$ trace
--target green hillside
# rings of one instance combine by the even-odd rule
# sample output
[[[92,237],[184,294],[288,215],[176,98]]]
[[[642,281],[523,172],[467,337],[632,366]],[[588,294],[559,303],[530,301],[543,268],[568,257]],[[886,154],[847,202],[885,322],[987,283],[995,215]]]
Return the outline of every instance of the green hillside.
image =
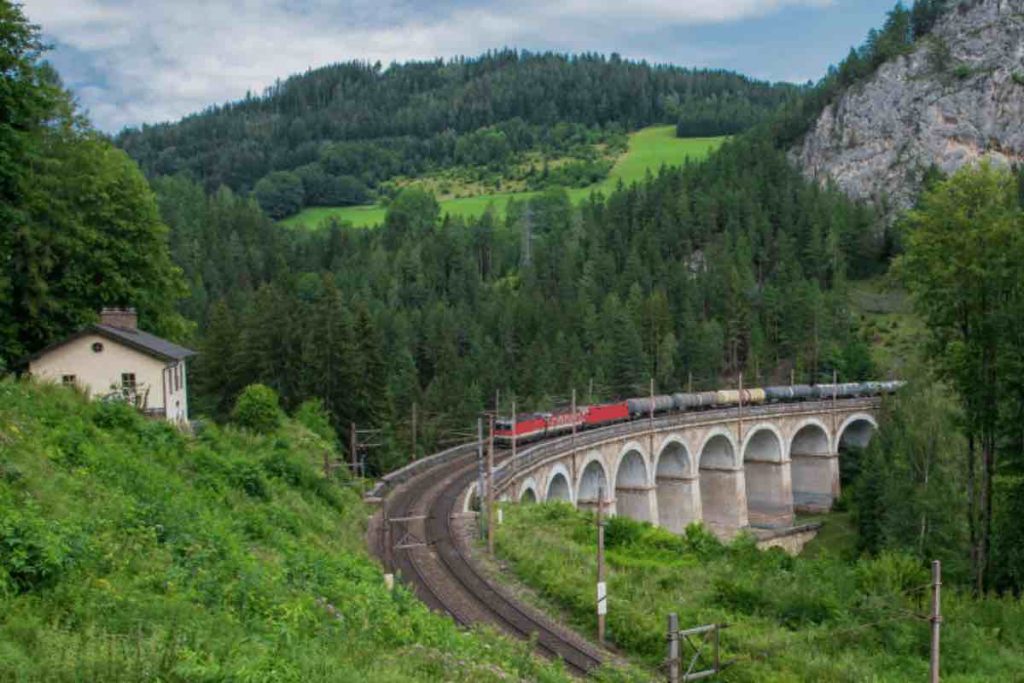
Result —
[[[609,640],[627,654],[655,669],[664,661],[666,613],[676,610],[683,628],[712,623],[730,624],[722,634],[722,659],[735,662],[719,680],[733,682],[873,681],[898,683],[928,679],[929,624],[917,615],[926,612],[928,603],[922,588],[929,582],[927,567],[909,555],[890,553],[850,561],[823,548],[814,558],[790,557],[778,549],[760,552],[750,536],[726,546],[695,525],[682,536],[622,517],[613,517],[606,526]],[[596,632],[593,602],[596,548],[593,516],[562,504],[509,506],[497,534],[497,552],[513,571],[552,607],[584,632]],[[977,599],[948,583],[943,588],[943,681],[1016,681],[1024,667],[1024,608],[1018,599],[991,597]]]
[[[627,184],[644,179],[646,172],[656,173],[661,166],[679,166],[687,159],[701,160],[722,144],[726,137],[695,138],[677,138],[675,126],[652,126],[629,135],[628,151],[618,159],[605,181],[585,188],[573,188],[568,191],[574,203],[596,191],[608,194],[621,182]],[[339,207],[312,207],[280,222],[289,227],[318,227],[326,220],[333,218],[357,227],[375,226],[383,221],[386,211],[384,205],[370,205]],[[490,207],[500,216],[504,216],[510,198],[525,199],[535,196],[538,192],[502,192],[439,201],[442,212],[465,217],[478,217]]]
[[[205,425],[196,437],[186,437],[167,424],[144,419],[125,405],[90,403],[66,388],[5,381],[0,382],[0,680],[35,681],[424,681],[569,680],[563,673],[527,654],[527,648],[490,634],[462,634],[451,621],[431,613],[404,588],[388,593],[378,569],[363,549],[366,510],[347,480],[327,481],[317,463],[334,446],[294,419],[265,436],[228,426]],[[306,410],[304,421],[324,432],[314,411]]]

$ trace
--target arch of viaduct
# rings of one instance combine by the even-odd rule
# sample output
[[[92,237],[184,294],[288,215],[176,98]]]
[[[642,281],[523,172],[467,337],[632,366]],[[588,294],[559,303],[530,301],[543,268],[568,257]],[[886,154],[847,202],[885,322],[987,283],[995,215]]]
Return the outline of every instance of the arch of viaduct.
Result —
[[[496,491],[503,500],[523,502],[565,501],[585,509],[596,508],[599,491],[603,492],[606,512],[657,524],[679,534],[693,521],[701,521],[718,535],[728,536],[745,527],[777,528],[792,525],[795,511],[829,511],[840,490],[839,460],[848,446],[866,446],[877,426],[878,399],[849,399],[845,400],[749,407],[745,414],[736,409],[681,414],[650,421],[641,420],[522,449],[518,457],[496,472]]]

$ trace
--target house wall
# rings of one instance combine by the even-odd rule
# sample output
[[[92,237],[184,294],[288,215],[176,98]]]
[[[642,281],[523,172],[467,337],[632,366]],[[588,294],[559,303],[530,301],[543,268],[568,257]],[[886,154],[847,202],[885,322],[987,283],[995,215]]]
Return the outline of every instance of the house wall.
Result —
[[[96,334],[87,334],[63,344],[30,362],[29,371],[31,375],[40,379],[61,383],[63,375],[74,375],[77,386],[87,391],[91,397],[102,397],[121,387],[122,373],[135,373],[137,393],[146,395],[145,410],[164,412],[169,420],[187,420],[187,392],[185,362],[179,361],[165,362]],[[103,344],[103,350],[97,353],[92,350],[93,343]],[[176,371],[180,377],[179,383],[174,381]]]
[[[185,361],[172,361],[163,369],[164,384],[166,395],[166,403],[165,412],[167,420],[176,421],[186,421],[188,417],[187,394],[187,374]]]

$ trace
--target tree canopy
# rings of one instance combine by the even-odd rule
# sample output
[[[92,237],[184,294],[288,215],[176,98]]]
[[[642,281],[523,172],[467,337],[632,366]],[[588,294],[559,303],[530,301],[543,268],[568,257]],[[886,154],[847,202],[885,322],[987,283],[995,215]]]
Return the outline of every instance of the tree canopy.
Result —
[[[0,194],[0,212],[5,223],[0,242],[0,363],[9,364],[93,319],[103,305],[135,305],[148,328],[170,336],[181,336],[186,324],[176,309],[177,299],[186,293],[179,271],[171,262],[166,227],[160,220],[155,198],[140,170],[126,155],[94,132],[76,111],[72,96],[63,89],[55,73],[43,61],[38,27],[27,22],[18,5],[0,1],[0,61],[3,86],[0,90]]]
[[[274,218],[296,211],[296,207],[361,203],[388,192],[384,182],[397,176],[414,176],[456,166],[501,171],[528,152],[576,158],[576,164],[542,180],[547,184],[586,184],[609,171],[591,159],[596,144],[617,144],[624,132],[653,123],[687,121],[685,135],[733,134],[761,121],[797,93],[797,86],[759,82],[731,72],[652,65],[593,54],[569,55],[502,50],[475,57],[382,65],[353,62],[326,66],[278,82],[261,95],[216,107],[174,123],[125,130],[117,139],[151,177],[188,172],[210,192],[223,185],[242,195],[254,190],[261,205]]]

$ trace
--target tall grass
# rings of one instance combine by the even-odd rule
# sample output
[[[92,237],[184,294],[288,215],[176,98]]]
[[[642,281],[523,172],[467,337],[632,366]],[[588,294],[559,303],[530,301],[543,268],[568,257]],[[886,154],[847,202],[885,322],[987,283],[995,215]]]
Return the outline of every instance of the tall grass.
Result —
[[[929,625],[917,616],[927,612],[927,569],[900,554],[850,561],[826,553],[813,559],[793,558],[779,550],[759,551],[749,537],[725,546],[696,526],[681,537],[624,518],[612,518],[607,529],[609,600],[608,629],[610,639],[634,658],[654,669],[664,661],[666,614],[678,611],[683,627],[712,623],[729,623],[723,634],[724,656],[738,660],[720,679],[727,681],[925,681],[928,669]],[[544,601],[570,614],[578,629],[595,633],[594,596],[596,542],[593,517],[563,505],[511,506],[497,535],[497,550],[519,577],[538,592]],[[1024,608],[1019,599],[994,597],[977,600],[949,588],[944,592],[943,681],[1024,681]]]
[[[569,680],[565,672],[532,656],[528,647],[491,634],[462,632],[449,620],[431,613],[406,590],[386,591],[379,570],[363,549],[367,509],[346,481],[325,479],[316,465],[333,445],[290,418],[268,436],[208,424],[196,437],[186,437],[165,423],[146,420],[125,406],[91,403],[67,388],[0,380],[0,681],[426,681]]]

